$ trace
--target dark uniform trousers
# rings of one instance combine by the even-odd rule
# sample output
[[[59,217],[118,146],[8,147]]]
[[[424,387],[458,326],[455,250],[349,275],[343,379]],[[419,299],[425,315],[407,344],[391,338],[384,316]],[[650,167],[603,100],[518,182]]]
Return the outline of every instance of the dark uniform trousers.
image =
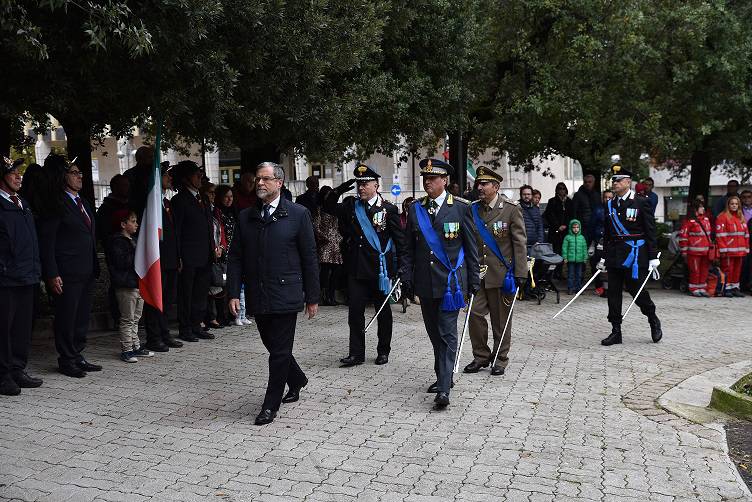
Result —
[[[166,342],[170,338],[169,327],[169,312],[170,308],[175,302],[178,275],[177,270],[163,270],[161,275],[162,283],[162,293],[163,311],[161,312],[156,308],[145,302],[143,309],[145,326],[147,337],[147,344],[152,345]]]
[[[34,301],[34,285],[0,288],[0,334],[0,377],[24,370],[27,363],[31,336]]]
[[[348,322],[350,330],[350,346],[349,355],[356,358],[365,359],[365,354],[365,310],[368,303],[372,301],[376,311],[387,297],[378,289],[378,279],[362,280],[350,275],[348,279],[349,308],[348,313]],[[388,302],[377,318],[378,328],[378,340],[377,351],[378,355],[389,355],[392,335],[392,316],[391,307]]]
[[[619,267],[611,267],[607,268],[609,285],[607,297],[609,310],[608,319],[609,323],[620,325],[622,321],[622,292],[624,288],[632,297],[636,294],[647,275],[647,269],[640,267],[638,275],[638,279],[633,279],[631,269]],[[650,317],[655,316],[656,308],[646,288],[640,294],[635,303],[640,309],[645,316]]]
[[[449,392],[451,384],[457,348],[457,321],[460,310],[447,312],[441,310],[442,298],[432,298],[420,297],[420,304],[426,330],[432,343],[435,361],[434,366],[438,384],[438,392]]]
[[[254,316],[262,341],[269,353],[269,375],[267,389],[262,409],[269,409],[275,411],[279,409],[286,384],[291,388],[300,388],[307,382],[306,375],[300,367],[292,354],[297,317],[297,313],[290,313],[286,314],[258,314]]]
[[[59,356],[58,360],[60,367],[75,365],[83,360],[81,354],[85,348],[92,302],[92,291],[94,282],[93,277],[87,280],[79,281],[68,280],[63,282],[62,295],[53,295],[55,312],[54,321],[55,344]]]
[[[200,324],[204,319],[207,307],[207,299],[210,282],[210,264],[201,267],[183,266],[178,279],[178,308],[179,330],[180,334],[186,335],[192,332],[197,332],[200,328]]]
[[[507,320],[513,299],[513,295],[503,295],[501,288],[486,288],[482,286],[475,295],[469,321],[469,329],[475,362],[483,366],[490,365],[497,365],[503,368],[507,367],[509,360],[508,356],[511,345],[512,318],[510,319],[504,337],[501,349],[498,348],[502,335],[501,330]],[[486,319],[487,314],[490,318],[494,342],[492,351],[488,347],[488,323]],[[494,362],[493,357],[499,349],[499,358]]]

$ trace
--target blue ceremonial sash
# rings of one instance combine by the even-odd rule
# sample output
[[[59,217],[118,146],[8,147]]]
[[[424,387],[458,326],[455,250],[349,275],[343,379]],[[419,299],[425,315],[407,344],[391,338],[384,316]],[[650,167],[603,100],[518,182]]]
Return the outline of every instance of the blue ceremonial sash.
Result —
[[[421,231],[429,247],[435,255],[448,271],[447,284],[441,307],[442,311],[456,311],[465,307],[464,295],[462,293],[459,282],[457,271],[464,261],[464,248],[461,247],[458,256],[456,266],[453,267],[449,258],[438,236],[433,228],[430,217],[424,207],[418,202],[412,205],[415,208],[417,220]],[[455,280],[455,291],[452,295],[451,288],[452,276]]]
[[[639,275],[639,265],[638,261],[639,253],[639,248],[646,243],[643,239],[629,241],[624,239],[624,242],[632,248],[626,259],[622,265],[626,268],[631,268],[633,279],[638,279]],[[608,201],[608,207],[609,213],[615,232],[620,236],[630,235],[619,218],[617,211],[612,206],[612,199]]]
[[[478,210],[478,203],[476,203],[471,205],[472,210],[475,223],[479,233],[483,241],[491,250],[498,259],[503,263],[507,270],[502,289],[505,293],[514,293],[516,288],[514,277],[513,265],[508,262],[503,255],[495,240],[488,230],[486,225],[480,216]]]
[[[388,274],[385,255],[392,249],[393,241],[389,237],[385,250],[381,251],[381,242],[373,226],[366,213],[364,201],[358,200],[355,204],[355,213],[362,230],[372,248],[379,253],[379,288],[386,296],[391,290],[392,284]]]

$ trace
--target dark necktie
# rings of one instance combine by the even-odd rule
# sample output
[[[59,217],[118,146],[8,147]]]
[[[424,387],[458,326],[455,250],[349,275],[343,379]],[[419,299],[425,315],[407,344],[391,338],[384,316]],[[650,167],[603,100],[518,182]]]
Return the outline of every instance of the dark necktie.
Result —
[[[270,204],[264,204],[263,207],[263,217],[265,221],[268,221],[270,217],[270,208],[271,210]]]
[[[20,209],[23,209],[19,197],[16,195],[11,195],[10,198],[13,203]]]
[[[91,221],[89,216],[84,208],[81,198],[77,196],[76,198],[75,196],[75,201],[78,207],[89,230],[91,230]]]
[[[196,197],[197,201],[200,207],[204,208],[204,204],[200,194],[198,193],[197,192]]]
[[[617,199],[617,210],[620,210],[622,205],[622,199],[623,198],[619,197]]]
[[[171,205],[171,201],[167,198],[163,198],[163,206],[167,215],[170,220],[171,222],[172,220]]]
[[[435,200],[431,200],[429,204],[430,211],[429,212],[431,219],[432,223],[435,219],[436,215],[438,211],[438,205],[436,201]]]

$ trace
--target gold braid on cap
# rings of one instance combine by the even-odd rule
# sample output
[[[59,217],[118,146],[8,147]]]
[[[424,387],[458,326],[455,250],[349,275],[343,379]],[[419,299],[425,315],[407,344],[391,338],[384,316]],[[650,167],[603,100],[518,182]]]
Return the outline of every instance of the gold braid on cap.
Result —
[[[367,167],[363,165],[359,165],[357,169],[358,171],[361,175],[365,173],[367,171]]]

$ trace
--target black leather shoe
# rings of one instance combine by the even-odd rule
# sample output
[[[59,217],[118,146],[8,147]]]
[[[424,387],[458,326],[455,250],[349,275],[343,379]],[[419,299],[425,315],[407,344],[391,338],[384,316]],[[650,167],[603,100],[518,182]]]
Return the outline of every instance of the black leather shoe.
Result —
[[[179,335],[179,338],[187,342],[198,342],[198,338],[191,333],[192,334],[183,334]]]
[[[365,359],[362,359],[356,358],[350,355],[347,356],[347,357],[340,359],[340,363],[342,363],[342,367],[349,367],[359,365],[363,363]]]
[[[43,380],[38,378],[32,377],[24,371],[12,373],[12,378],[19,387],[24,388],[35,388],[39,387],[43,384]]]
[[[168,352],[169,348],[165,343],[161,342],[159,343],[146,343],[144,346],[146,349],[155,352]]]
[[[491,375],[496,376],[504,375],[506,369],[500,366],[494,365],[491,369]]]
[[[610,335],[606,338],[601,341],[602,346],[608,346],[616,344],[622,344],[622,334],[620,325],[616,324],[612,324],[612,331]]]
[[[82,370],[86,372],[95,372],[102,371],[102,367],[103,366],[90,363],[84,359],[83,359],[77,363],[77,366]]]
[[[474,360],[466,366],[463,371],[465,373],[475,373],[479,372],[480,369],[484,368],[489,365],[481,365]]]
[[[272,422],[276,416],[276,412],[269,409],[263,409],[257,416],[255,420],[255,425],[264,425],[268,424]]]
[[[5,375],[0,381],[0,395],[13,396],[19,395],[21,393],[21,389],[17,383],[9,375]]]
[[[86,376],[86,372],[78,366],[74,365],[59,366],[59,372],[64,375],[75,378],[82,378]]]
[[[375,364],[377,365],[381,365],[389,363],[388,362],[388,355],[384,354],[379,354],[375,360]]]
[[[434,382],[431,386],[430,385],[426,392],[429,393],[437,393],[438,391],[438,382]],[[452,380],[451,384],[451,388],[455,387],[454,386],[454,382]]]
[[[434,402],[436,403],[436,407],[439,408],[444,408],[448,405],[450,404],[449,398],[449,394],[445,392],[439,392],[435,398]]]
[[[290,403],[298,401],[300,396],[300,390],[308,384],[307,378],[304,383],[299,387],[294,388],[290,388],[286,395],[282,399],[282,403]]]
[[[208,331],[204,331],[196,334],[197,337],[203,339],[215,339],[215,335]]]
[[[164,342],[165,345],[170,348],[179,348],[183,347],[183,343],[173,338],[166,338]]]
[[[660,341],[662,337],[661,323],[657,316],[654,316],[648,320],[651,328],[651,337],[654,343],[656,343]]]

